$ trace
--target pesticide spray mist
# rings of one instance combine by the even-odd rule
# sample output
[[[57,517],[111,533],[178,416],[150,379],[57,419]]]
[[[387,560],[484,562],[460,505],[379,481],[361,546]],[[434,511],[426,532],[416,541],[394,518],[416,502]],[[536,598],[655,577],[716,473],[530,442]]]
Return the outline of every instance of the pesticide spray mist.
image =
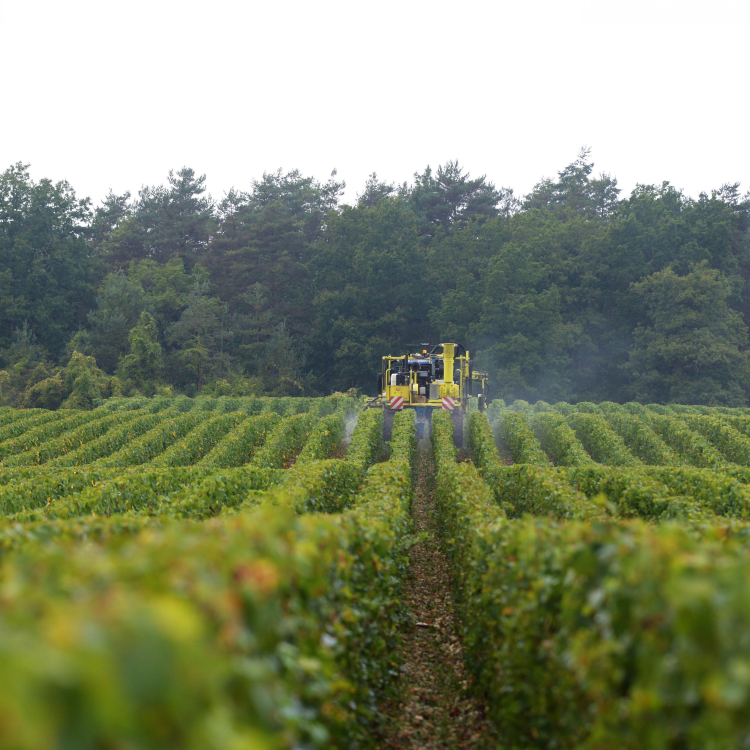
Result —
[[[350,442],[352,434],[356,426],[360,412],[355,410],[348,413],[345,418],[346,419],[345,426],[345,434],[343,442],[348,446]]]

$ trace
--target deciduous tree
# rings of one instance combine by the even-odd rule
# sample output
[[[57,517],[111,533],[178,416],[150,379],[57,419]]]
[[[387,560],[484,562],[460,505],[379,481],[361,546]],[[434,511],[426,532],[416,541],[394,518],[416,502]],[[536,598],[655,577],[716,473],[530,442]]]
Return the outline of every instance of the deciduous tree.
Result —
[[[655,402],[738,406],[746,404],[750,375],[750,362],[747,350],[748,330],[740,314],[732,310],[729,303],[734,291],[732,281],[703,262],[685,276],[679,276],[669,268],[652,275],[643,281],[633,285],[632,290],[644,306],[649,323],[635,330],[635,342],[627,368],[631,383],[631,394],[635,399]]]

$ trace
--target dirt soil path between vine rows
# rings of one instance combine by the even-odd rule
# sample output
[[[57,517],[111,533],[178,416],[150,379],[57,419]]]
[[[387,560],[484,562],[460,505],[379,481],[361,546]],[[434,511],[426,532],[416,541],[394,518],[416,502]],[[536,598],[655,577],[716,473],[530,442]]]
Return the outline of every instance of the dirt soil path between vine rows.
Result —
[[[488,738],[482,705],[467,693],[468,676],[463,664],[462,647],[457,632],[456,614],[451,590],[452,580],[449,562],[440,545],[437,522],[437,508],[434,497],[435,481],[435,466],[429,441],[420,441],[416,468],[417,478],[412,513],[416,532],[427,533],[428,537],[410,550],[410,575],[405,582],[404,597],[409,619],[404,631],[399,655],[403,664],[400,689],[400,701],[386,707],[387,726],[384,746],[391,749],[408,750],[423,750],[477,748],[484,747]]]

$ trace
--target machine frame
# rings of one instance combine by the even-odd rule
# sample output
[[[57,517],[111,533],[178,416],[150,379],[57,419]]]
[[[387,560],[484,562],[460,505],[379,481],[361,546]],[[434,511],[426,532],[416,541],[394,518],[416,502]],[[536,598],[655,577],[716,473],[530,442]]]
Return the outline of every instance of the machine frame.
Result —
[[[473,395],[478,396],[478,408],[482,412],[486,407],[489,390],[488,376],[486,372],[474,369],[470,353],[461,343],[442,343],[435,345],[423,344],[413,347],[419,350],[399,356],[385,355],[382,359],[381,373],[378,379],[378,395],[366,405],[370,408],[382,408],[384,412],[384,439],[389,441],[394,414],[401,409],[414,409],[416,413],[417,438],[425,437],[431,424],[432,412],[437,409],[450,411],[454,427],[454,443],[461,448],[463,444],[463,418],[469,407],[469,398]]]

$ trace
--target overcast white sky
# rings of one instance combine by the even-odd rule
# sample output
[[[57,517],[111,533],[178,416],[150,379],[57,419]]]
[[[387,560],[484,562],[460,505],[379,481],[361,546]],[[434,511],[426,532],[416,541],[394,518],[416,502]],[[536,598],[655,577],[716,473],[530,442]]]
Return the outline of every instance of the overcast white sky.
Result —
[[[555,176],[585,144],[592,147],[596,169],[614,174],[627,192],[638,182],[669,181],[693,195],[735,180],[750,188],[750,155],[748,85],[750,2],[733,0],[590,0],[339,2],[174,1],[0,0],[0,56],[4,75],[0,104],[0,170],[18,161],[31,163],[33,176],[69,180],[80,195],[90,195],[97,203],[110,188],[118,192],[164,182],[168,169],[187,165],[206,175],[211,194],[218,198],[232,186],[244,189],[265,171],[295,168],[324,180],[335,167],[348,186],[346,199],[353,200],[372,170],[382,179],[402,182],[424,167],[456,159],[472,173],[525,193],[543,176]]]

